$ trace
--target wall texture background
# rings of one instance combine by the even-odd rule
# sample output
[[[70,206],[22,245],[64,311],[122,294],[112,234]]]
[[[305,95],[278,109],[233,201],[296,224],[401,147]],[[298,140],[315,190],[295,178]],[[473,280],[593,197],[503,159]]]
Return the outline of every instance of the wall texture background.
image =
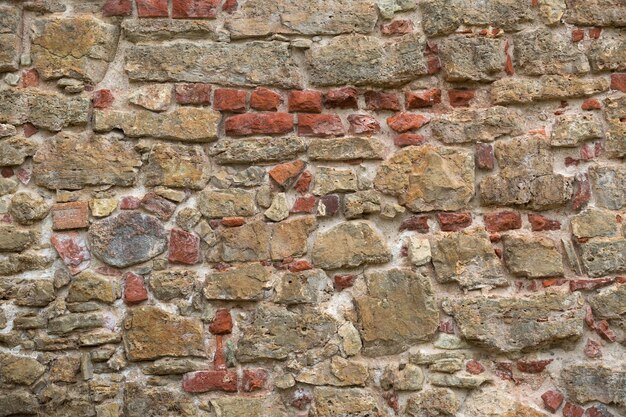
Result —
[[[626,41],[626,2],[619,0],[0,0],[0,416],[119,417],[444,416],[479,417],[626,416],[626,277],[626,241],[623,215],[626,199]]]

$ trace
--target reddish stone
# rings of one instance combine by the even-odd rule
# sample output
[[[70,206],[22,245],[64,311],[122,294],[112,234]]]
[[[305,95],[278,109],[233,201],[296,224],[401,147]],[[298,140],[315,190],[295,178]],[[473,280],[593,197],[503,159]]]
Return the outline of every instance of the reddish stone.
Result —
[[[299,388],[294,391],[292,399],[290,405],[300,410],[303,410],[312,402],[313,398],[310,393],[309,393],[303,389]]]
[[[306,165],[304,161],[300,160],[296,160],[294,161],[277,165],[269,171],[269,176],[279,185],[284,188],[288,188],[300,174],[304,169]]]
[[[472,224],[472,215],[468,211],[463,213],[437,213],[436,216],[440,224],[441,231],[458,231],[464,229]]]
[[[263,369],[244,369],[243,371],[241,383],[241,390],[245,392],[250,392],[264,389],[268,378],[268,372]]]
[[[96,90],[93,94],[92,101],[93,107],[97,109],[103,109],[111,107],[114,101],[114,97],[111,91],[107,89]]]
[[[474,375],[478,375],[484,372],[485,370],[484,366],[481,363],[474,359],[471,360],[466,363],[466,371],[471,374]]]
[[[572,38],[572,42],[576,43],[582,41],[584,38],[584,30],[582,29],[576,28],[578,29],[573,29],[572,32],[571,36]]]
[[[183,383],[182,383],[184,391],[191,393],[197,393],[214,391],[237,392],[237,371],[219,370],[206,370],[204,371],[197,371],[188,373],[183,376]]]
[[[312,174],[308,171],[304,171],[300,176],[297,182],[295,183],[294,188],[296,191],[302,194],[306,193],[308,191],[313,178]]]
[[[313,265],[309,262],[305,260],[297,260],[290,263],[289,263],[288,267],[289,271],[294,273],[312,269]]]
[[[183,230],[174,228],[170,232],[169,247],[168,260],[171,262],[180,263],[190,265],[197,263],[200,259],[200,241],[199,237],[192,233]]]
[[[438,327],[439,332],[449,334],[454,334],[454,323],[452,319],[448,320],[440,323]]]
[[[242,226],[246,222],[244,217],[223,217],[220,222],[223,226],[228,227],[237,227]]]
[[[139,17],[168,17],[168,0],[136,0],[137,9]]]
[[[568,156],[567,156],[564,161],[566,167],[574,166],[578,166],[580,164],[580,160],[578,159],[572,158]]]
[[[175,84],[175,98],[177,103],[183,105],[209,105],[211,102],[211,95],[212,87],[210,84],[196,83]]]
[[[603,405],[596,405],[587,409],[586,414],[586,416],[591,417],[614,417],[614,415]]]
[[[333,216],[338,213],[340,206],[340,200],[338,195],[325,195],[319,199],[317,209],[317,215],[321,217],[329,217]]]
[[[358,108],[358,93],[356,89],[352,87],[342,87],[329,90],[324,96],[324,103],[325,107],[330,108],[350,108],[354,109]]]
[[[528,214],[528,219],[531,225],[532,231],[541,231],[560,230],[562,224],[558,221],[549,219],[542,215],[538,214]]]
[[[35,87],[39,85],[40,79],[37,69],[32,68],[23,71],[20,82],[20,87],[25,88],[31,87]]]
[[[598,110],[602,108],[602,106],[599,100],[592,98],[584,101],[582,105],[581,104],[581,109],[586,111],[593,110]]]
[[[213,362],[213,366],[215,370],[226,370],[227,368],[226,364],[226,360],[223,347],[223,335],[216,335],[216,346],[214,358]],[[218,271],[222,271],[228,269],[227,267],[223,269],[217,269],[217,265],[216,268]]]
[[[161,220],[165,221],[169,219],[173,214],[176,208],[176,205],[168,200],[160,196],[155,193],[150,192],[143,197],[141,201],[141,207],[157,216]]]
[[[508,41],[508,39],[505,43],[505,54],[506,58],[505,63],[505,67],[504,69],[506,74],[510,76],[514,75],[515,71],[514,70],[512,58],[509,52],[510,45]]]
[[[215,18],[217,13],[217,9],[220,3],[220,0],[173,0],[172,7],[172,18]]]
[[[221,308],[216,311],[214,318],[209,326],[209,330],[212,334],[221,335],[226,334],[230,334],[232,331],[233,324],[231,315],[229,309],[225,308]]]
[[[587,279],[573,280],[569,281],[570,291],[589,290],[594,290],[611,284],[614,282],[614,278],[599,278],[595,279]]]
[[[243,90],[220,88],[215,91],[213,107],[219,111],[242,113],[246,111],[246,102],[247,92]]]
[[[496,362],[494,371],[495,375],[504,380],[515,381],[513,374],[513,364],[509,362]]]
[[[395,414],[398,414],[400,409],[399,401],[399,397],[397,393],[394,391],[383,392],[382,396],[386,403],[390,408],[394,410]]]
[[[546,279],[542,281],[542,285],[545,289],[546,288],[554,286],[560,286],[566,283],[567,281],[566,279],[558,278],[553,278],[551,279]]]
[[[405,95],[405,103],[407,110],[432,107],[433,105],[441,103],[441,90],[437,88],[434,88],[426,91],[414,92],[407,92]]]
[[[580,149],[580,151],[581,159],[587,161],[594,159],[596,155],[595,154],[595,146],[592,144],[584,144]]]
[[[366,134],[370,135],[379,132],[381,128],[379,122],[373,117],[368,115],[356,114],[352,114],[347,117],[349,124],[349,133],[354,134]]]
[[[594,39],[595,40],[599,38],[601,34],[602,30],[602,28],[589,28],[588,31],[588,35],[590,39]]]
[[[409,230],[410,231],[416,231],[420,233],[429,233],[428,216],[412,216],[403,220],[399,228],[399,231]]]
[[[379,91],[368,91],[364,94],[366,109],[370,110],[379,111],[385,110],[392,111],[398,111],[401,109],[400,102],[398,95],[394,93],[387,93]]]
[[[517,369],[522,372],[526,373],[535,374],[543,372],[548,365],[554,360],[548,359],[546,360],[521,360],[517,361]]]
[[[562,394],[557,391],[551,390],[545,392],[541,397],[544,403],[544,407],[548,410],[553,413],[557,411],[560,407],[563,402],[564,398]]]
[[[577,211],[584,207],[587,204],[591,197],[591,188],[588,174],[584,173],[585,174],[579,174],[576,178],[575,185],[575,189],[574,196],[572,200],[572,208]]]
[[[480,143],[475,144],[475,160],[476,166],[480,169],[491,170],[495,167],[495,162],[493,146],[490,144]]]
[[[488,232],[501,232],[509,230],[519,229],[522,227],[521,216],[519,213],[512,211],[500,211],[502,212],[490,213],[483,215],[485,225]]]
[[[388,36],[397,36],[412,33],[414,29],[412,21],[407,19],[398,19],[391,22],[387,24],[382,25],[381,30],[381,34]]]
[[[611,330],[607,321],[606,320],[602,320],[600,321],[595,323],[595,329],[598,334],[599,335],[604,339],[610,342],[615,342],[617,338],[616,334]]]
[[[620,73],[618,74],[611,74],[611,79],[610,88],[614,90],[618,90],[622,92],[626,92],[626,73]]]
[[[73,276],[89,267],[90,255],[85,238],[80,234],[76,232],[71,232],[63,234],[53,234],[50,241],[61,258],[63,262],[68,268]]]
[[[595,340],[588,339],[586,344],[584,350],[585,355],[590,358],[600,358],[602,357],[601,346],[599,343],[594,341]]]
[[[107,0],[102,8],[102,12],[103,16],[107,17],[114,16],[130,16],[132,13],[132,0]]]
[[[13,176],[14,175],[14,171],[13,168],[9,167],[4,167],[0,169],[0,175],[4,178],[9,178]]]
[[[30,123],[25,123],[23,126],[23,127],[24,136],[27,138],[31,137],[39,131],[39,129],[32,124]]]
[[[274,91],[267,88],[262,87],[258,87],[251,93],[250,104],[250,108],[261,111],[277,111],[282,102],[282,98],[280,94]]]
[[[475,98],[475,90],[470,90],[452,89],[448,91],[448,96],[450,105],[454,107],[467,107],[470,105],[470,101]]]
[[[225,130],[227,135],[238,136],[244,136],[261,134],[270,135],[281,135],[289,133],[293,131],[293,115],[286,113],[248,113],[250,114],[237,115],[229,117],[225,120]]]
[[[343,136],[345,133],[344,127],[339,116],[335,114],[298,114],[298,136],[316,136],[320,137],[339,136]]]
[[[562,413],[563,413],[563,417],[582,417],[585,410],[581,407],[568,402],[566,402],[563,408]]]
[[[53,230],[64,230],[82,228],[88,227],[89,223],[88,218],[89,214],[88,201],[79,201],[77,202],[71,202],[54,204],[51,210],[53,226],[52,225]]]
[[[137,197],[133,196],[125,196],[120,199],[120,209],[123,210],[131,210],[138,209],[141,205],[141,201],[142,200]]]
[[[441,67],[441,63],[438,54],[438,48],[437,44],[431,41],[427,41],[426,45],[424,49],[424,55],[427,61],[428,74],[435,74],[440,71]]]
[[[291,213],[313,213],[315,208],[316,198],[313,196],[307,196],[303,197],[300,197],[296,199],[292,208],[291,209]]]
[[[127,304],[134,304],[139,303],[148,299],[148,294],[143,277],[132,272],[126,272],[124,275],[125,282],[124,289],[124,302]]]
[[[223,11],[228,13],[232,13],[237,10],[238,6],[238,1],[236,0],[225,0],[222,6]]]
[[[394,144],[399,147],[412,146],[420,145],[427,141],[425,137],[419,134],[408,133],[404,133],[399,135],[394,138]]]
[[[336,291],[341,291],[345,289],[353,286],[356,279],[356,275],[348,274],[343,274],[341,275],[335,275],[333,278],[333,286]]]
[[[288,95],[288,112],[294,112],[321,113],[322,109],[322,93],[314,90],[304,90],[302,91],[290,91]]]
[[[387,119],[387,123],[390,128],[395,131],[399,133],[407,132],[407,131],[419,129],[430,121],[428,118],[422,115],[421,115],[402,112],[388,118]]]

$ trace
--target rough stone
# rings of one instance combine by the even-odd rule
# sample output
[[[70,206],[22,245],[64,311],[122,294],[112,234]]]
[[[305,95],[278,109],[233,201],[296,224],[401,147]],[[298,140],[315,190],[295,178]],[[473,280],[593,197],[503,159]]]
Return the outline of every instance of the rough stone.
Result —
[[[268,270],[259,263],[251,263],[232,268],[223,272],[212,272],[207,275],[203,292],[206,298],[210,300],[235,300],[256,301],[264,299],[264,292],[272,286],[270,280],[271,276]]]
[[[336,138],[312,141],[309,145],[307,153],[310,160],[335,161],[347,161],[363,159],[368,160],[372,159],[374,160],[383,159],[385,151],[383,144],[376,139],[364,137],[347,137],[345,138]]]
[[[561,376],[569,399],[582,404],[592,401],[597,401],[607,404],[617,404],[623,407],[626,403],[626,395],[623,391],[623,385],[626,374],[623,363],[619,362],[614,364],[610,367],[603,363],[575,363],[562,369]]]
[[[366,191],[360,191],[355,193],[349,194],[344,197],[344,214],[347,220],[361,217],[366,214],[378,213],[380,212],[381,198],[380,193],[374,190],[368,190]]]
[[[447,81],[454,82],[465,82],[469,81],[484,82],[494,81],[504,69],[505,64],[504,45],[503,41],[499,39],[480,37],[466,37],[461,35],[447,38],[441,43],[439,56],[440,56],[444,77]]]
[[[380,410],[374,397],[369,391],[357,388],[351,388],[341,389],[329,387],[316,387],[313,391],[314,401],[313,408],[315,415],[320,417],[341,416],[351,416],[358,417],[375,416],[380,414]]]
[[[564,275],[564,269],[562,256],[557,249],[554,241],[546,237],[540,236],[536,237],[532,235],[507,235],[503,237],[504,255],[504,259],[507,267],[513,275],[528,278],[541,278],[558,277]]]
[[[527,75],[564,74],[580,74],[589,72],[590,68],[586,55],[581,51],[572,47],[570,39],[566,35],[553,32],[546,28],[538,28],[517,33],[513,40],[516,69],[519,73]]]
[[[496,104],[522,104],[548,100],[558,100],[589,96],[602,92],[607,91],[609,87],[609,80],[604,78],[584,79],[571,76],[553,75],[544,75],[537,79],[507,78],[503,78],[496,81],[492,84],[491,95],[492,101]]]
[[[170,301],[177,298],[186,298],[190,296],[198,279],[198,275],[195,271],[189,270],[165,270],[163,271],[155,271],[151,274],[149,282],[152,291],[157,299],[164,301]]]
[[[33,155],[36,150],[35,144],[28,139],[18,136],[14,136],[0,141],[0,166],[15,166],[23,164],[27,157]]]
[[[613,26],[622,27],[626,26],[626,19],[623,14],[626,10],[626,6],[618,1],[610,0],[593,0],[589,1],[581,0],[572,0],[568,2],[568,10],[565,17],[565,21],[572,24],[584,26]]]
[[[161,186],[177,188],[188,188],[196,190],[202,189],[207,183],[209,178],[208,163],[208,159],[201,147],[197,146],[181,145],[173,145],[160,143],[153,146],[149,154],[148,163],[144,170],[146,186]]]
[[[272,259],[277,260],[293,257],[302,256],[308,252],[308,238],[313,230],[317,229],[317,223],[314,216],[302,216],[285,220],[275,224],[272,227],[270,240],[271,244],[270,253]]]
[[[288,415],[281,402],[279,397],[272,395],[261,397],[228,397],[218,398],[211,400],[211,404],[215,411],[217,417],[262,417],[269,412],[272,416],[281,417],[287,417]]]
[[[432,388],[409,397],[405,412],[408,417],[455,417],[460,407],[460,403],[453,391],[443,388]]]
[[[580,244],[580,258],[585,269],[590,276],[597,277],[619,272],[626,270],[626,239],[619,238],[596,238]]]
[[[19,192],[13,195],[9,208],[9,212],[15,221],[23,225],[31,225],[45,218],[48,214],[50,210],[50,206],[46,202],[41,195],[25,191],[23,192]]]
[[[166,111],[169,107],[173,98],[173,89],[171,85],[165,85],[156,84],[139,87],[136,89],[129,95],[128,99],[130,103],[134,104],[146,109],[157,112]]]
[[[0,395],[0,416],[4,417],[18,415],[35,415],[39,410],[39,404],[36,396],[28,391],[21,389],[15,389]]]
[[[198,194],[198,208],[204,217],[212,218],[243,216],[245,217],[254,215],[256,211],[254,196],[251,192],[242,189],[233,188],[226,190],[216,190],[206,189]]]
[[[327,276],[322,270],[316,269],[312,269],[294,273],[288,272],[283,274],[276,288],[276,295],[275,299],[278,303],[287,305],[300,304],[316,304],[321,300],[320,293],[327,289],[329,281]]]
[[[263,222],[255,221],[238,227],[226,228],[220,230],[218,234],[218,241],[209,256],[212,260],[228,262],[242,262],[266,260],[270,258],[270,233],[269,226]]]
[[[618,210],[626,205],[626,169],[620,166],[603,166],[595,165],[589,168],[589,174],[591,181],[592,188],[597,204],[601,207],[614,210]]]
[[[594,72],[607,71],[622,71],[626,70],[626,65],[624,61],[626,58],[626,48],[624,44],[626,37],[622,36],[610,37],[603,37],[595,41],[594,41],[588,54],[591,67]]]
[[[124,36],[124,38],[134,43],[150,41],[162,41],[182,39],[197,39],[217,41],[219,37],[217,28],[214,22],[203,20],[190,20],[192,19],[179,20],[156,18],[151,19],[124,19],[121,25]]]
[[[626,105],[626,99],[622,96],[612,96],[607,98],[603,101],[604,107],[604,111],[608,129],[606,130],[605,135],[606,136],[604,146],[605,150],[609,156],[616,157],[621,157],[626,155],[626,128],[621,121],[626,116],[626,112],[624,109]]]
[[[25,229],[19,228],[13,225],[0,225],[0,252],[19,252],[26,249],[34,243],[37,235],[32,231]]]
[[[99,274],[89,271],[84,271],[73,277],[66,298],[66,302],[73,303],[79,303],[91,301],[97,301],[110,304],[120,297],[121,293],[120,287],[116,282],[109,278]]]
[[[505,136],[516,136],[523,133],[521,117],[516,111],[500,106],[496,106],[484,109],[462,109],[456,110],[450,114],[435,119],[430,122],[431,129],[433,137],[447,144],[453,144],[477,142],[490,142]]]
[[[45,373],[46,367],[34,359],[28,357],[18,356],[10,354],[0,355],[0,362],[2,366],[0,369],[0,376],[6,383],[22,385],[31,385],[40,377]]]
[[[315,176],[313,188],[313,194],[318,195],[325,195],[339,192],[343,193],[348,192],[357,191],[358,188],[357,177],[353,170],[347,169],[342,169],[327,167],[320,167]]]
[[[155,417],[173,415],[184,417],[209,417],[208,413],[199,409],[191,397],[186,396],[179,392],[168,387],[150,386],[146,386],[142,383],[135,382],[126,384],[123,392],[124,406],[124,415],[127,417]]]
[[[290,160],[294,159],[300,154],[305,152],[307,147],[302,139],[290,137],[284,138],[276,138],[265,137],[261,138],[241,139],[222,139],[214,146],[210,150],[210,155],[214,157],[216,162],[223,164],[245,164],[266,163]]]
[[[352,361],[344,359],[339,356],[335,356],[329,361],[321,362],[313,367],[304,369],[295,377],[295,381],[311,385],[320,385],[340,387],[345,386],[363,386],[368,376],[368,371],[367,366],[360,362]]]
[[[590,208],[571,218],[572,234],[579,239],[593,238],[596,237],[613,237],[617,235],[617,226],[615,213],[608,210],[596,208]]]
[[[603,135],[602,127],[599,121],[592,114],[573,115],[565,115],[558,118],[553,127],[552,133],[550,139],[551,146],[557,146],[572,147],[577,146],[584,141],[601,139]]]

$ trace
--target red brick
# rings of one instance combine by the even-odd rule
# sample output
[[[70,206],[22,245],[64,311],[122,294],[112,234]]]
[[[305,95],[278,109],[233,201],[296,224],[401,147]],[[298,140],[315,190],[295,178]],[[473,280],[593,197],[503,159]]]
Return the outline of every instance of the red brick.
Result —
[[[438,54],[438,48],[437,44],[431,41],[427,41],[424,51],[424,55],[427,61],[428,74],[435,74],[439,72],[441,68],[441,63]]]
[[[51,241],[52,244],[64,263],[70,271],[70,273],[74,275],[84,270],[89,266],[89,262],[91,257],[84,236],[76,232],[68,232],[70,233],[58,234],[52,234]]]
[[[290,272],[294,272],[294,273],[312,269],[313,265],[309,262],[305,260],[297,260],[290,263],[289,262],[288,268]]]
[[[304,161],[300,160],[296,160],[294,161],[285,163],[277,165],[269,171],[269,176],[279,185],[284,188],[288,188],[300,174],[304,170],[306,165]]]
[[[403,220],[399,228],[399,231],[409,230],[410,231],[416,231],[420,233],[429,233],[428,216],[411,216]]]
[[[315,208],[316,200],[315,196],[308,196],[304,197],[300,197],[296,199],[292,208],[291,209],[291,213],[313,213]]]
[[[246,111],[246,102],[247,92],[243,90],[219,88],[215,91],[213,108],[219,111],[242,113]]]
[[[217,13],[217,9],[220,3],[220,0],[173,0],[172,7],[172,18],[215,18]]]
[[[190,265],[197,263],[200,259],[200,241],[199,237],[192,233],[179,229],[174,228],[170,231],[168,261]]]
[[[237,227],[242,226],[246,222],[244,217],[223,217],[220,222],[223,226],[228,227]]]
[[[441,90],[437,88],[434,88],[426,91],[414,92],[407,92],[405,95],[406,110],[432,107],[433,105],[441,103]]]
[[[9,167],[2,167],[0,170],[0,175],[4,178],[9,178],[13,176],[14,175],[14,171],[13,168]]]
[[[177,104],[186,105],[209,105],[211,102],[211,94],[212,88],[210,84],[196,83],[185,83],[181,84],[176,84],[175,89],[175,96]]]
[[[225,128],[226,134],[234,136],[244,136],[261,134],[270,135],[281,135],[289,133],[293,131],[293,115],[286,113],[248,113],[250,114],[237,115],[228,117],[225,122]]]
[[[398,95],[394,93],[388,93],[377,91],[367,91],[364,95],[366,107],[367,110],[382,111],[380,110],[398,111],[401,109],[400,102]]]
[[[611,74],[611,79],[610,88],[614,90],[618,90],[622,92],[626,92],[626,74],[624,73],[621,73],[617,74]]]
[[[22,88],[35,87],[39,85],[40,79],[37,69],[33,68],[22,71],[20,82],[20,87]]]
[[[322,109],[322,92],[311,90],[304,90],[302,91],[290,91],[288,95],[288,112],[294,112],[321,113]]]
[[[451,106],[456,107],[468,107],[471,101],[475,96],[475,90],[470,90],[452,89],[448,91],[448,95],[449,101]]]
[[[591,189],[588,174],[580,174],[580,175],[576,177],[575,188],[574,196],[572,200],[572,208],[577,211],[586,206],[591,197]]]
[[[357,276],[350,274],[344,274],[342,275],[335,275],[333,278],[333,286],[336,291],[342,291],[342,290],[353,286]]]
[[[510,230],[520,229],[522,227],[521,216],[519,213],[511,211],[500,211],[502,212],[490,213],[484,215],[484,221],[487,231],[491,233],[496,232],[500,232]]]
[[[358,108],[358,93],[356,89],[352,87],[342,87],[329,90],[324,96],[324,105],[328,108],[350,108],[354,109]]]
[[[381,34],[388,36],[397,36],[412,33],[414,29],[412,21],[407,19],[398,19],[386,24],[382,25],[381,30]]]
[[[294,189],[301,194],[302,194],[306,193],[309,189],[313,177],[311,173],[307,171],[304,171],[294,186]]]
[[[590,110],[598,110],[602,108],[602,106],[599,100],[592,98],[586,100],[582,103],[581,108],[583,110],[589,111]]]
[[[23,126],[24,137],[28,138],[32,136],[37,133],[38,133],[39,129],[32,124],[30,123],[26,123]]]
[[[544,407],[548,410],[553,413],[557,411],[563,402],[564,397],[560,392],[551,390],[544,393],[541,397],[544,403]]]
[[[593,359],[596,358],[600,358],[602,357],[601,346],[598,342],[593,341],[595,340],[588,339],[584,349],[584,352],[586,356]]]
[[[521,360],[517,361],[517,369],[522,372],[526,373],[535,374],[543,372],[548,365],[554,360],[548,359],[546,360]]]
[[[88,201],[79,201],[77,202],[62,203],[54,204],[51,211],[53,224],[53,230],[64,230],[82,228],[88,227],[89,223],[88,218],[89,214]]]
[[[421,115],[402,112],[388,118],[387,119],[387,123],[390,128],[395,131],[399,133],[407,132],[407,131],[419,129],[430,121],[428,118],[422,115]]]
[[[176,208],[175,204],[160,196],[155,193],[150,192],[146,194],[141,201],[141,207],[157,216],[159,219],[164,221],[169,219],[173,214]]]
[[[137,9],[139,17],[168,17],[168,0],[136,0]]]
[[[132,13],[132,0],[107,0],[102,8],[102,12],[103,16],[107,17],[112,16],[130,16]]]
[[[566,402],[563,408],[562,413],[563,413],[563,417],[582,417],[585,410],[581,407],[577,405],[567,402]]]
[[[114,101],[114,97],[111,91],[107,89],[101,89],[103,90],[98,90],[93,93],[92,102],[93,107],[97,109],[103,109],[111,107]]]
[[[514,70],[512,58],[509,51],[510,45],[508,41],[508,39],[505,43],[505,54],[506,58],[505,65],[504,69],[506,74],[510,76],[514,75],[515,71]]]
[[[148,294],[143,277],[132,272],[126,272],[124,275],[125,282],[124,289],[124,302],[127,304],[134,304],[139,303],[148,299]]]
[[[237,10],[238,6],[238,1],[236,0],[225,0],[222,6],[223,11],[228,13],[232,13]]]
[[[340,208],[340,200],[338,195],[334,195],[326,195],[320,198],[318,202],[317,211],[317,215],[321,217],[329,217],[333,216],[337,214]]]
[[[141,203],[141,199],[138,198],[134,196],[125,196],[120,199],[120,209],[123,210],[132,210],[137,209],[140,207]]]
[[[209,326],[209,330],[212,334],[221,335],[226,334],[230,334],[232,331],[233,324],[231,315],[229,309],[221,308],[216,311],[214,318]]]
[[[539,231],[560,230],[562,224],[558,221],[549,219],[544,216],[537,214],[528,214],[528,219],[531,225],[532,231]]]
[[[426,141],[425,137],[419,134],[408,133],[404,133],[399,135],[394,138],[394,144],[399,147],[411,146],[420,145]]]
[[[614,417],[614,415],[603,405],[596,405],[587,409],[586,414],[587,417]]]
[[[319,137],[340,136],[344,135],[345,133],[344,127],[339,116],[335,114],[298,114],[298,136],[315,136]]]
[[[472,215],[468,212],[463,213],[437,213],[436,216],[440,224],[441,231],[458,231],[464,229],[472,224]]]
[[[236,371],[218,370],[206,370],[187,373],[183,377],[183,390],[190,393],[197,393],[215,391],[236,392],[238,379]]]
[[[596,278],[594,279],[583,279],[573,280],[569,281],[570,291],[588,290],[592,290],[596,289],[612,284],[615,280],[612,278]]]
[[[251,93],[250,104],[250,108],[261,111],[276,111],[280,106],[282,102],[282,96],[278,93],[272,90],[262,87],[258,87]]]
[[[588,31],[588,35],[590,39],[595,39],[593,40],[599,39],[600,36],[602,31],[602,28],[589,28]]]
[[[379,122],[373,117],[368,115],[356,114],[352,114],[347,117],[349,124],[349,133],[354,134],[365,134],[370,135],[379,132],[381,128]]]
[[[264,389],[268,378],[268,372],[263,369],[244,369],[243,371],[241,383],[241,390],[244,392],[250,392]]]
[[[611,330],[607,321],[606,320],[602,320],[600,321],[595,323],[595,327],[596,333],[606,340],[610,342],[615,342],[617,338],[616,334]]]
[[[474,375],[478,375],[484,372],[485,370],[484,366],[481,363],[474,359],[471,360],[466,363],[466,371],[471,374]]]
[[[572,32],[571,36],[572,38],[572,42],[576,43],[582,41],[584,38],[584,30],[582,29],[576,28],[578,29],[573,29]]]
[[[480,143],[475,144],[475,160],[476,166],[480,169],[491,170],[495,167],[495,162],[493,146],[490,144]]]

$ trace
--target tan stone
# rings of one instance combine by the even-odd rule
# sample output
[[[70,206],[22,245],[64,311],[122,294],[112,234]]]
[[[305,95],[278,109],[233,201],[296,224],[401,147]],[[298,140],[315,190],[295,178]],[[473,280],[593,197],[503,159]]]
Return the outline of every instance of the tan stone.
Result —
[[[119,284],[112,279],[102,275],[89,271],[84,271],[73,277],[66,297],[66,301],[71,303],[78,302],[97,301],[110,304],[120,297],[121,293]]]
[[[499,79],[492,84],[491,97],[495,104],[501,104],[528,103],[547,100],[557,100],[589,96],[601,92],[607,91],[609,87],[609,81],[605,78],[584,79],[571,76],[553,75],[545,75],[537,79],[507,78]]]
[[[504,259],[508,269],[514,275],[529,278],[539,278],[558,277],[564,275],[564,269],[562,256],[557,249],[554,241],[546,237],[540,236],[529,235],[507,235],[503,237],[504,255]]]
[[[309,144],[308,151],[308,155],[311,160],[338,161],[346,161],[362,159],[384,159],[385,147],[378,139],[366,137],[348,137],[346,138],[329,138],[322,140],[314,140]]]
[[[0,376],[6,383],[24,385],[30,385],[43,375],[47,368],[33,358],[18,356],[10,354],[2,354],[0,357]]]
[[[352,416],[368,416],[377,417],[381,415],[374,395],[367,390],[356,388],[346,388],[316,387],[313,391],[314,400],[313,407],[313,415],[317,417]]]
[[[290,257],[294,257],[301,256],[307,253],[308,249],[307,241],[309,236],[317,227],[317,223],[314,216],[303,216],[282,221],[273,225],[272,227],[270,244],[271,246],[270,254],[272,259],[279,260]]]
[[[271,276],[267,268],[258,263],[252,263],[237,266],[222,272],[212,272],[207,275],[203,292],[205,297],[210,300],[260,300],[264,298],[265,291],[272,287],[270,280]]]
[[[344,386],[364,386],[369,374],[367,366],[363,363],[351,360],[347,360],[339,356],[334,356],[331,360],[320,363],[310,368],[302,370],[295,378],[297,382],[313,385],[325,385],[341,387]]]
[[[221,260],[225,262],[242,262],[266,260],[270,258],[270,228],[267,223],[256,221],[237,227],[221,229],[218,233],[218,241],[209,254],[209,259],[218,261]]]
[[[195,190],[204,188],[209,178],[209,161],[203,150],[200,146],[180,145],[176,145],[161,143],[153,145],[148,157],[148,163],[144,169],[146,177],[145,182],[147,186],[162,186],[176,188],[189,188]]]

